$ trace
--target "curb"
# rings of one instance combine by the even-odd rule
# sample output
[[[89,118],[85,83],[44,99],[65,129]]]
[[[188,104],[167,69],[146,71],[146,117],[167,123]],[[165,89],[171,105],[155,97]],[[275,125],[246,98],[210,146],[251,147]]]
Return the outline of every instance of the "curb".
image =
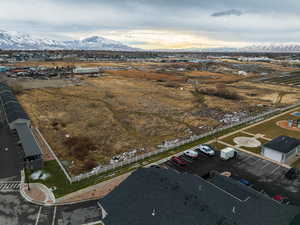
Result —
[[[47,201],[50,199],[46,197],[45,202],[39,202],[41,201],[37,201],[33,199],[29,196],[28,196],[24,190],[28,187],[28,185],[24,183],[21,183],[20,189],[20,193],[23,198],[27,201],[34,204],[45,206],[50,206],[55,205],[55,197],[54,196],[52,192],[51,198],[54,199],[54,202],[52,203],[50,203],[46,202]],[[31,185],[38,184],[38,185],[42,185],[43,184],[37,183],[31,183]],[[41,191],[44,187],[42,186]]]

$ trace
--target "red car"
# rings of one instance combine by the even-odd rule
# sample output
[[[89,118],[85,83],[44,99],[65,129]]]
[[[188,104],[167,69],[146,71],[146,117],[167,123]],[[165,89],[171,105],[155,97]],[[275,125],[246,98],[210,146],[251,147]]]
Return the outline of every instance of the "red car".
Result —
[[[184,166],[188,164],[186,161],[178,157],[174,156],[171,158],[171,161],[179,165]]]
[[[274,197],[273,195],[273,199],[281,203],[289,205],[290,203],[290,202],[287,197],[286,197],[279,195],[275,195]]]

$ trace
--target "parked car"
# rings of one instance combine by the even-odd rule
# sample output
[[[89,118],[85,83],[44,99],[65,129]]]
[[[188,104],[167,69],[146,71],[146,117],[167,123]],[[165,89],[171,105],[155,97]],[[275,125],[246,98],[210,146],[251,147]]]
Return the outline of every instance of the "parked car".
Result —
[[[251,182],[250,182],[247,180],[242,178],[242,179],[239,180],[239,182],[247,186],[251,186]]]
[[[196,150],[186,150],[185,152],[184,150],[184,155],[190,158],[194,159],[198,158],[199,154]]]
[[[154,164],[149,167],[153,168],[162,168],[158,165]]]
[[[284,197],[280,195],[275,195],[274,197],[273,195],[273,199],[280,202],[280,203],[289,205],[290,203],[289,199],[286,197]]]
[[[183,166],[187,165],[188,163],[184,160],[178,157],[174,156],[171,158],[171,161],[175,163],[176,164]]]
[[[202,144],[204,145],[199,145],[197,149],[199,152],[204,153],[204,154],[209,156],[213,156],[215,155],[215,151],[214,150],[211,146],[207,145],[206,145]]]

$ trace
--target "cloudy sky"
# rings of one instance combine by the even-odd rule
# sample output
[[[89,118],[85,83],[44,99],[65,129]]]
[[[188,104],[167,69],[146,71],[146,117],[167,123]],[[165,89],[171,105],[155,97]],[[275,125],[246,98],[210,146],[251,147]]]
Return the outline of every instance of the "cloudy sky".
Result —
[[[300,2],[296,0],[175,0],[25,0],[0,0],[0,29],[4,30],[24,32],[41,36],[58,39],[79,39],[93,35],[97,35],[123,42],[132,46],[148,49],[183,48],[231,47],[240,47],[255,43],[300,43]]]

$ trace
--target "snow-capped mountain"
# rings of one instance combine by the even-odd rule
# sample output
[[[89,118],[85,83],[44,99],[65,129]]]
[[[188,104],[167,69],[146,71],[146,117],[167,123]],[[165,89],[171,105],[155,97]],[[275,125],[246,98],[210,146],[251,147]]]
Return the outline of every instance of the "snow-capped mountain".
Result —
[[[107,50],[126,51],[131,51],[138,50],[137,48],[133,48],[123,44],[120,42],[112,40],[97,36],[93,36],[80,40],[66,41],[62,42],[66,45],[68,49],[74,49],[93,50]]]
[[[155,50],[153,51],[170,52],[300,52],[300,44],[254,44],[256,45],[251,45],[244,47],[240,48],[234,47],[228,47],[208,48],[197,48],[177,49],[163,49]]]
[[[300,52],[300,44],[264,44],[266,45],[260,44],[256,44],[258,45],[253,45],[238,49],[240,50],[238,51],[255,52]]]
[[[58,41],[53,40],[44,38],[40,38],[34,37],[30,35],[17,32],[12,32],[0,30],[0,49],[6,49],[10,50],[14,49],[18,50],[25,49],[23,50],[32,49],[46,49],[44,48],[51,49],[56,49],[63,48],[64,44]]]
[[[96,36],[91,37],[80,40],[72,40],[60,41],[44,38],[37,37],[30,35],[17,32],[12,32],[0,30],[0,49],[7,50],[56,50],[60,49],[71,50],[102,50],[125,51],[135,51],[140,49],[130,47],[119,42],[108,39],[102,37]]]

